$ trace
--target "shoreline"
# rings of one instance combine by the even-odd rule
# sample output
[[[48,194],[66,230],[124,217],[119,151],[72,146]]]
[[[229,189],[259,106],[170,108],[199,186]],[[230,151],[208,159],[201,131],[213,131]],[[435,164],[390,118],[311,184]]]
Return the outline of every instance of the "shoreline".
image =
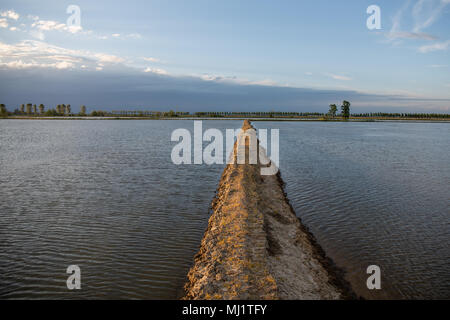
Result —
[[[194,263],[187,275],[184,299],[231,299],[268,300],[281,299],[285,300],[314,299],[352,299],[357,298],[350,285],[344,278],[344,274],[324,252],[313,236],[296,215],[287,198],[284,188],[284,183],[279,172],[271,176],[262,176],[260,172],[262,164],[228,164],[222,174],[216,195],[212,202],[212,212],[198,252],[194,258]],[[246,119],[242,130],[254,129]],[[250,148],[247,140],[246,149]]]
[[[393,118],[350,118],[349,120],[335,119],[305,118],[256,118],[240,117],[232,118],[210,117],[179,117],[163,118],[141,117],[97,117],[85,116],[81,117],[77,116],[69,117],[44,117],[11,116],[7,117],[0,117],[0,120],[82,120],[86,121],[93,120],[151,120],[155,121],[162,120],[162,121],[169,120],[187,120],[196,121],[218,120],[222,121],[243,120],[259,121],[278,122],[333,122],[331,123],[340,122],[392,122],[405,123],[409,122],[418,123],[450,123],[450,119],[442,119],[438,118],[426,119],[412,118],[414,119],[402,118],[397,119]]]
[[[277,179],[280,187],[283,191],[286,203],[288,204],[292,213],[299,221],[302,232],[304,232],[314,251],[314,257],[319,260],[322,265],[328,273],[329,277],[329,281],[341,291],[342,297],[344,299],[364,299],[361,297],[357,296],[352,287],[350,283],[345,278],[345,272],[342,268],[338,267],[332,259],[328,256],[326,254],[324,250],[320,245],[314,235],[309,229],[308,227],[303,224],[301,218],[297,216],[289,200],[285,191],[285,183],[282,179],[280,171],[277,174]]]

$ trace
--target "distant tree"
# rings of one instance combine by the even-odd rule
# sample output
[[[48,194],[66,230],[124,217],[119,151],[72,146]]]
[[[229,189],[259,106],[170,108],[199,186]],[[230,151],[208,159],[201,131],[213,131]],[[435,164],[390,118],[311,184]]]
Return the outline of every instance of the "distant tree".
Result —
[[[33,113],[36,114],[37,114],[37,107],[35,103],[33,106]]]
[[[57,116],[58,114],[57,110],[53,109],[48,109],[45,113],[46,116]]]
[[[45,108],[43,104],[40,104],[39,107],[39,112],[41,115],[45,113],[44,112]]]
[[[5,104],[0,104],[0,116],[4,117],[8,115],[8,114]]]
[[[30,103],[26,105],[26,112],[27,114],[31,114],[32,110],[32,104]]]
[[[329,109],[329,115],[332,115],[330,116],[335,117],[337,112],[337,108],[336,104],[330,104]]]
[[[66,106],[66,110],[69,115],[71,114],[71,108],[70,104]]]
[[[57,115],[61,114],[61,105],[57,105],[56,108],[56,112],[59,114]]]
[[[66,106],[67,105],[63,104],[61,106],[61,114],[64,115],[66,114]]]
[[[93,111],[92,111],[90,115],[94,117],[102,117],[106,116],[107,113],[103,111],[99,110],[97,110],[99,111],[95,110]]]
[[[23,103],[20,108],[20,112],[23,114],[25,111],[25,107]]]
[[[86,114],[86,106],[82,105],[80,108],[80,116],[85,116]]]
[[[342,116],[344,119],[348,119],[350,116],[350,105],[351,105],[349,101],[344,100],[341,107],[342,112]]]

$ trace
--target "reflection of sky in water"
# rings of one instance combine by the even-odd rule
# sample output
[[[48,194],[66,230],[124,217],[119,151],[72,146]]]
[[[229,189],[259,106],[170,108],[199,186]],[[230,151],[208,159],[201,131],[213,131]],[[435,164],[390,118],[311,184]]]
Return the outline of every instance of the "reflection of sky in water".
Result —
[[[206,227],[209,207],[224,166],[174,166],[169,158],[175,142],[170,142],[170,135],[175,128],[193,129],[193,121],[36,121],[2,120],[0,127],[0,182],[2,194],[0,207],[0,297],[99,298],[177,298]],[[449,298],[449,224],[449,124],[406,123],[257,122],[256,128],[280,128],[280,159],[282,176],[287,184],[288,197],[297,213],[316,236],[327,253],[342,267],[346,269],[348,278],[360,294],[381,297]],[[365,289],[365,268],[370,264],[378,264],[382,270],[382,292],[370,293]],[[79,264],[82,271],[82,292],[67,292],[65,270],[69,264]],[[203,129],[217,128],[222,130],[241,127],[241,121],[210,121],[203,121]]]
[[[445,123],[290,123],[282,124],[257,122],[257,128],[280,128],[281,174],[286,183],[288,196],[297,213],[316,236],[326,251],[338,264],[346,269],[348,278],[360,294],[376,298],[404,297],[449,298],[450,271],[447,264],[450,259],[449,241],[450,237],[448,186],[450,182],[449,151],[450,126]],[[379,292],[369,291],[365,288],[365,268],[372,263],[382,267],[383,290]]]

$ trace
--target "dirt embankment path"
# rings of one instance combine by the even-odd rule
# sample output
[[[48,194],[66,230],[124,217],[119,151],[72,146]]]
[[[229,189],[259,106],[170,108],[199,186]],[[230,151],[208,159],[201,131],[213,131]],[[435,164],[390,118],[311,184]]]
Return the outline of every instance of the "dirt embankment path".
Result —
[[[245,164],[229,164],[223,172],[215,198],[212,204],[212,213],[199,250],[194,259],[194,264],[188,274],[188,281],[185,286],[186,299],[338,299],[354,297],[352,291],[330,259],[326,258],[323,252],[313,237],[296,216],[285,195],[281,178],[279,174],[268,176],[260,175],[261,164],[249,164],[248,153]],[[253,128],[247,119],[242,127],[243,131]],[[249,145],[248,138],[245,145],[248,151]]]

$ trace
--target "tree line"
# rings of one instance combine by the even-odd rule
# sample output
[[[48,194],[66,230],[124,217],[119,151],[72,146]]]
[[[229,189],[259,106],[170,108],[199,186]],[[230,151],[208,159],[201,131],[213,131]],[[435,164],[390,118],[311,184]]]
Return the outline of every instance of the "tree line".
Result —
[[[107,112],[106,115],[117,116],[123,116],[128,117],[126,116],[137,117],[174,117],[187,116],[191,114],[188,112],[179,112],[171,110],[166,112],[156,111],[133,110],[121,110],[119,111],[115,111]]]
[[[378,112],[374,113],[370,112],[372,113],[360,113],[352,114],[352,117],[358,118],[362,117],[363,118],[403,118],[420,119],[435,118],[450,119],[450,114],[428,113],[392,113]]]
[[[268,112],[195,112],[194,115],[199,116],[210,116],[214,117],[215,116],[219,117],[234,116],[258,116],[262,117],[273,116],[298,116],[301,114],[297,112],[282,112],[270,111]]]
[[[328,119],[333,119],[339,116],[346,120],[350,118],[388,118],[421,119],[450,119],[450,114],[426,113],[393,113],[381,112],[359,113],[350,113],[351,102],[344,100],[341,105],[341,112],[338,116],[338,108],[336,104],[330,104],[329,109],[327,113],[315,112],[280,112],[276,111],[260,112],[195,112],[191,114],[190,112],[162,111],[129,110],[109,111],[93,110],[88,115],[86,106],[81,106],[79,113],[73,113],[70,104],[60,104],[53,108],[47,110],[43,104],[38,105],[29,103],[20,105],[20,107],[11,112],[7,110],[5,104],[0,104],[0,117],[6,117],[11,115],[22,116],[82,116],[105,117],[147,117],[158,118],[165,117],[169,118],[176,117],[257,117],[265,118],[280,117],[294,118],[297,117],[308,117]]]
[[[66,105],[64,104],[58,104],[55,108],[46,110],[43,104],[38,105],[29,103],[27,104],[21,104],[20,107],[11,112],[7,110],[5,104],[0,104],[0,116],[5,117],[11,115],[41,116],[69,116],[76,115],[82,116],[86,115],[86,108],[84,105],[80,107],[80,112],[77,114],[73,114],[70,103]]]

